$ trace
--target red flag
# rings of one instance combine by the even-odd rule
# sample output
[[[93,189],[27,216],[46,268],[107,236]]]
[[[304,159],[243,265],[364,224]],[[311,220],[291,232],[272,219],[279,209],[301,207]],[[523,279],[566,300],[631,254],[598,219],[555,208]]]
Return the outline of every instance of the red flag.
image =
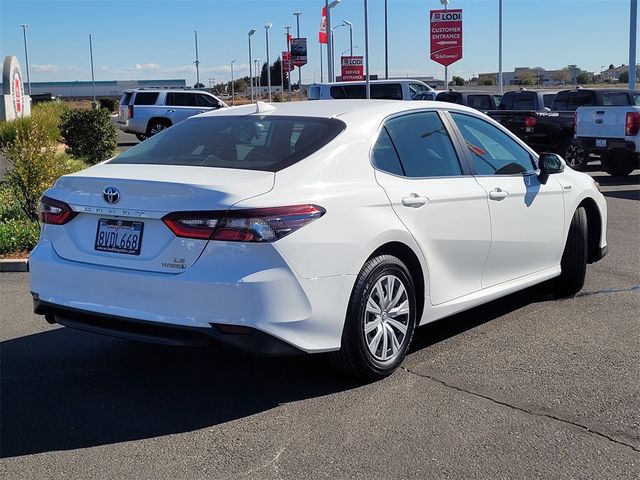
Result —
[[[326,7],[322,7],[322,17],[319,34],[319,43],[324,44],[328,43],[327,42],[326,23]]]
[[[287,44],[291,44],[290,43],[292,39],[293,38],[291,34],[286,34],[287,40]]]

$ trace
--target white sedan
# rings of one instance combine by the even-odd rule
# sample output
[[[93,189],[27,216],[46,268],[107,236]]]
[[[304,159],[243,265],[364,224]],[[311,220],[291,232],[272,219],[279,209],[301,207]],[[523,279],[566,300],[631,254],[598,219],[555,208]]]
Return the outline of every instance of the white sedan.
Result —
[[[558,296],[573,295],[583,287],[586,266],[606,255],[606,203],[592,178],[569,168],[557,154],[538,155],[500,125],[473,109],[439,102],[360,101],[339,100],[235,107],[193,117],[102,164],[60,178],[41,200],[42,237],[30,257],[31,287],[36,311],[50,322],[120,337],[170,344],[224,342],[261,355],[330,352],[336,366],[351,375],[377,379],[395,371],[405,356],[416,327],[548,280]]]

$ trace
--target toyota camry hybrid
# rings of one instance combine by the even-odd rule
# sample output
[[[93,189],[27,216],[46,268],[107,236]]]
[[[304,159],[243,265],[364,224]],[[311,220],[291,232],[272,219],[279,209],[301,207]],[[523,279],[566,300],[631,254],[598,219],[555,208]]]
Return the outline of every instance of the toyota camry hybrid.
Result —
[[[176,345],[222,342],[261,355],[329,352],[334,364],[349,375],[376,379],[392,373],[404,359],[416,327],[545,281],[557,296],[573,295],[582,288],[587,264],[600,260],[606,253],[607,204],[590,176],[569,169],[557,154],[537,154],[499,124],[473,109],[451,104],[428,102],[330,100],[272,105],[262,103],[219,110],[190,118],[99,165],[60,178],[40,200],[41,238],[30,258],[30,279],[35,311],[49,322],[125,338]]]

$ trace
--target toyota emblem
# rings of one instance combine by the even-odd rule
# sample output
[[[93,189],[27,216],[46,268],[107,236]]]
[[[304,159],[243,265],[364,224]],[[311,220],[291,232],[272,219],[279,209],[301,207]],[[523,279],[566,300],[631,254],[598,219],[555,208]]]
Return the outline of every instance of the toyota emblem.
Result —
[[[120,192],[115,187],[109,186],[110,187],[106,187],[103,191],[103,197],[106,202],[110,204],[116,204],[120,199]]]

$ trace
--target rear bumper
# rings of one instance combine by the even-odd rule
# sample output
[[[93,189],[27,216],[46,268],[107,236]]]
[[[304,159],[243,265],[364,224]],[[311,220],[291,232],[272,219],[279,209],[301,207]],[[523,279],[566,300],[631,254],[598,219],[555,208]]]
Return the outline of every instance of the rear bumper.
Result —
[[[97,265],[68,260],[60,257],[46,238],[35,247],[30,258],[30,289],[37,297],[36,313],[49,314],[49,319],[61,324],[118,336],[136,337],[144,326],[143,336],[163,338],[181,337],[183,333],[195,334],[216,339],[217,325],[246,327],[288,344],[294,349],[310,353],[331,351],[339,348],[348,301],[355,276],[335,276],[312,279],[304,279],[298,276],[270,244],[242,245],[224,242],[210,242],[196,263],[182,273],[159,273]],[[239,335],[231,343],[226,336],[221,340],[227,343],[247,344],[246,351],[255,347],[250,335]],[[105,323],[104,318],[114,320]]]
[[[630,152],[637,152],[638,148],[634,142],[626,140],[623,138],[606,138],[606,147],[596,147],[596,137],[577,137],[574,141],[574,143],[582,148],[590,154],[602,155],[611,150],[626,150]]]
[[[211,324],[209,328],[173,325],[156,322],[137,320],[113,315],[101,314],[57,305],[42,301],[34,294],[34,313],[44,316],[49,323],[57,323],[68,327],[95,333],[133,340],[165,345],[182,346],[196,346],[217,343],[228,345],[258,356],[282,356],[304,354],[301,350],[283,341],[258,330],[248,327],[244,327],[233,332],[224,329],[224,325]]]

